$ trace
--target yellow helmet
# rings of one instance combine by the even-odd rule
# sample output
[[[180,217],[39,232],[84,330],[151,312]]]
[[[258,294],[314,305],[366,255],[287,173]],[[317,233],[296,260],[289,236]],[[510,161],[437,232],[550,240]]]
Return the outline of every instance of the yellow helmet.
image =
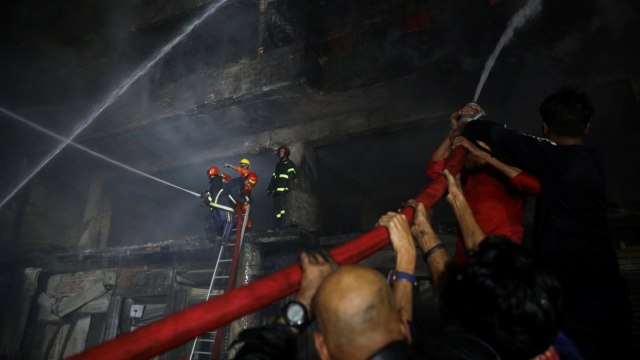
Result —
[[[244,158],[242,159],[241,159],[239,163],[242,164],[246,165],[248,168],[250,165],[250,161],[248,159]]]

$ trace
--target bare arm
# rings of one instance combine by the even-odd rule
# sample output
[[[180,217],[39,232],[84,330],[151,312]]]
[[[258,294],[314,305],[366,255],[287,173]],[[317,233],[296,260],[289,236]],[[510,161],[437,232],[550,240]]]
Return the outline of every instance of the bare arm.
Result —
[[[473,251],[477,250],[479,243],[486,238],[486,235],[477,222],[463,194],[459,180],[455,178],[446,170],[443,173],[447,179],[448,191],[446,198],[452,207],[458,221],[462,234],[463,242],[467,251]]]
[[[396,264],[395,271],[415,275],[416,257],[416,250],[408,223],[404,215],[398,213],[390,212],[381,217],[377,225],[386,226],[389,232],[392,245],[396,254]],[[395,300],[402,315],[405,320],[412,320],[413,298],[413,284],[407,281],[401,280],[395,280],[393,284],[393,291]]]
[[[448,157],[450,153],[451,147],[452,147],[451,136],[457,127],[457,120],[460,116],[460,110],[450,115],[449,118],[451,129],[450,131],[432,155],[431,160],[437,161],[442,160]]]
[[[486,150],[481,149],[466,138],[462,136],[459,136],[454,139],[452,144],[453,148],[458,146],[462,146],[466,148],[470,153],[480,158],[504,174],[509,178],[513,178],[523,171],[517,167],[511,166],[506,164],[494,157]]]
[[[423,204],[411,199],[408,203],[415,208],[414,221],[411,231],[418,246],[424,254],[436,246],[443,247],[442,242],[433,229],[430,223],[430,219],[428,216]],[[431,274],[433,282],[438,289],[442,288],[443,274],[446,266],[452,259],[446,248],[440,248],[428,256],[425,260]]]

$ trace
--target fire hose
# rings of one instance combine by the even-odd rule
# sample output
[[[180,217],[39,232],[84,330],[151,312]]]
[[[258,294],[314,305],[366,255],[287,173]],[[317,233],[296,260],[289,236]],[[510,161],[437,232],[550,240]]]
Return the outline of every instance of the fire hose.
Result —
[[[239,288],[228,291],[223,295],[175,313],[155,322],[119,336],[114,339],[87,350],[70,358],[74,360],[103,358],[112,360],[139,359],[148,359],[172,349],[212,329],[217,329],[242,316],[255,311],[297,291],[301,275],[301,269],[298,263]],[[332,248],[329,252],[337,264],[354,264],[379,251],[389,244],[389,235],[386,228],[380,226],[342,245]],[[426,208],[431,208],[445,192],[447,185],[445,176],[438,176],[415,199],[423,203]],[[458,174],[466,156],[466,150],[458,146],[446,160],[446,167],[452,175]],[[405,207],[400,212],[406,216],[409,223],[413,222],[413,208]]]

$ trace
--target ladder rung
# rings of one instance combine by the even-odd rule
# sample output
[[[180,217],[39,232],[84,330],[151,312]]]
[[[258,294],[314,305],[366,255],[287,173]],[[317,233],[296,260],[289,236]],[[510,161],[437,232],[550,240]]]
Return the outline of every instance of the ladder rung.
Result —
[[[229,278],[229,276],[214,276],[214,279],[220,279]]]
[[[213,353],[209,352],[195,351],[194,350],[194,354],[205,354],[210,355]]]
[[[228,262],[233,260],[231,259],[223,259],[219,260],[219,262]]]
[[[216,341],[213,339],[201,339],[198,341],[212,343]]]

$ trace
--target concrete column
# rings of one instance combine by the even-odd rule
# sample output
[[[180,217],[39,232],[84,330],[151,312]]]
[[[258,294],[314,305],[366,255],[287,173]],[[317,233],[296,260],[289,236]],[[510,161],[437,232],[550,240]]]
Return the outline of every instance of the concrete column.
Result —
[[[262,276],[262,257],[258,245],[251,242],[245,241],[242,246],[241,253],[239,257],[238,270],[236,278],[235,287],[240,287],[246,285]],[[252,313],[236,320],[230,324],[230,331],[229,342],[237,337],[238,333],[247,328],[256,327],[261,325],[261,316],[257,313]],[[230,343],[224,345],[227,349]],[[233,354],[229,354],[230,359]]]
[[[268,0],[259,0],[259,13],[258,36],[258,42],[259,46],[258,51],[258,55],[264,55],[264,46],[265,48],[267,34],[266,33],[266,12]]]
[[[107,247],[107,242],[109,233],[111,217],[111,197],[106,194],[102,182],[94,182],[90,188],[83,218],[84,224],[84,229],[77,246],[86,249],[102,249]]]
[[[305,230],[315,231],[321,228],[320,205],[318,200],[314,194],[315,183],[317,180],[316,159],[315,154],[312,148],[303,142],[296,142],[289,145],[291,152],[290,159],[297,165],[297,179],[295,184],[287,199],[287,220],[290,224],[294,224]]]

